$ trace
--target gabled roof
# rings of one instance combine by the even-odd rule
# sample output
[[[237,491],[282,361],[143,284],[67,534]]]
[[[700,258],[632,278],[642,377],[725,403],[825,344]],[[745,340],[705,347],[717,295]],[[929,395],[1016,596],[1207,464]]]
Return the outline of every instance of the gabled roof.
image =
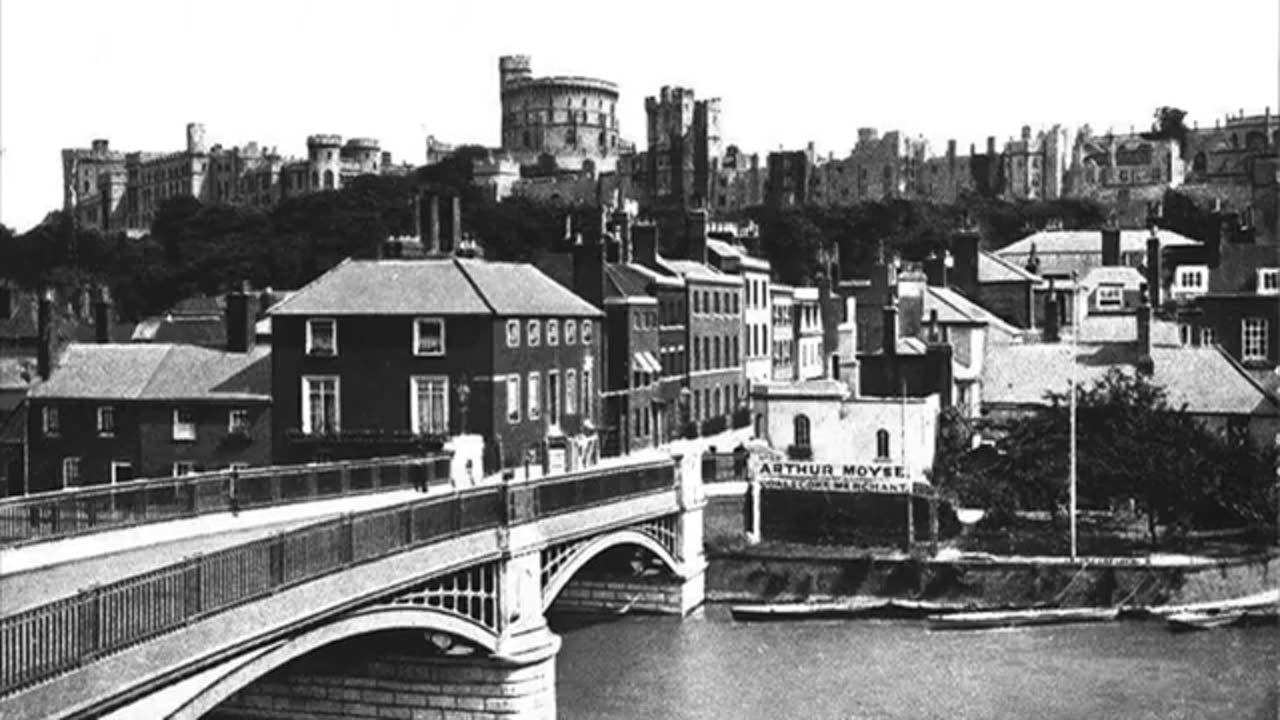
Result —
[[[978,279],[980,283],[1017,282],[1026,282],[1037,284],[1043,282],[1042,278],[1011,262],[989,252],[981,251],[978,256]]]
[[[34,386],[29,395],[34,398],[128,400],[229,400],[270,401],[270,348],[256,347],[248,353],[234,353],[191,345],[165,344],[72,344],[67,347],[50,378]]]
[[[631,298],[649,300],[653,297],[647,292],[645,279],[629,269],[626,265],[609,264],[605,266],[606,292],[606,298]]]
[[[1018,329],[952,289],[938,286],[925,286],[922,322],[928,322],[932,309],[937,311],[939,324],[979,324],[1014,335],[1019,333]]]
[[[1154,371],[1151,381],[1165,388],[1170,405],[1176,408],[1185,404],[1189,412],[1200,414],[1242,414],[1280,416],[1280,408],[1254,380],[1217,347],[1157,347],[1152,348]],[[1046,392],[1066,392],[1072,370],[1070,343],[1030,343],[1000,347],[988,353],[984,368],[982,395],[984,403],[1022,405],[1044,405]],[[1133,372],[1138,355],[1134,345],[1082,345],[1078,349],[1077,380],[1087,388],[1113,368]]]
[[[531,265],[451,258],[414,260],[346,260],[270,310],[271,315],[452,315],[601,316],[600,311]]]

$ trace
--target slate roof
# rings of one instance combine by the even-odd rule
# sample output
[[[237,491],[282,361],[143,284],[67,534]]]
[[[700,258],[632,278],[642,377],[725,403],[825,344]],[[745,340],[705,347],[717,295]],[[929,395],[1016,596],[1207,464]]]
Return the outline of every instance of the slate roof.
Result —
[[[646,279],[626,265],[616,264],[605,265],[605,272],[607,285],[606,297],[654,299],[648,292]]]
[[[1037,254],[1092,253],[1100,256],[1102,251],[1101,230],[1043,230],[1035,233],[995,251],[996,255],[1007,258],[1011,255],[1028,255],[1034,243]],[[1145,252],[1147,239],[1150,235],[1149,230],[1137,229],[1125,229],[1120,231],[1120,253]],[[1156,230],[1162,247],[1200,245],[1199,241],[1187,237],[1171,230],[1161,228]]]
[[[1043,282],[1042,278],[1018,265],[1005,259],[986,251],[981,251],[978,256],[978,279],[980,283],[1015,282],[1029,282],[1037,285]]]
[[[646,266],[639,263],[628,263],[624,265],[628,270],[644,278],[646,282],[651,282],[671,288],[683,288],[685,284],[682,277],[676,275],[664,273]]]
[[[755,271],[769,271],[771,266],[767,260],[750,255],[746,248],[718,239],[708,238],[706,242],[708,250],[714,252],[724,258],[736,258],[743,266]]]
[[[603,315],[600,311],[531,265],[452,258],[413,260],[346,260],[268,311],[273,315],[401,315],[592,316]]]
[[[1006,332],[1011,335],[1019,335],[1019,330],[1008,323],[952,289],[936,286],[926,286],[924,298],[922,324],[929,321],[931,310],[937,310],[939,324],[983,324],[994,330]]]
[[[1135,313],[1119,314],[1091,315],[1080,318],[1078,341],[1082,343],[1132,343],[1137,341],[1137,317]],[[1181,346],[1177,324],[1153,318],[1151,324],[1151,334],[1153,345],[1170,346]],[[1064,339],[1069,337],[1072,329],[1066,327],[1063,331]]]
[[[66,348],[50,378],[32,387],[30,397],[37,398],[135,400],[270,400],[270,348],[256,347],[248,353],[234,353],[191,345],[169,344],[72,344]]]
[[[1186,405],[1188,411],[1197,414],[1242,414],[1280,416],[1280,408],[1255,381],[1218,347],[1162,347],[1152,348],[1154,367],[1153,382],[1164,387],[1170,404],[1175,407]],[[1043,405],[1045,392],[1066,392],[1071,371],[1070,343],[1033,343],[1001,347],[987,354],[983,378],[983,402],[992,404]],[[1086,387],[1100,379],[1113,367],[1132,373],[1138,355],[1133,345],[1082,345],[1078,349],[1077,379]]]
[[[658,263],[673,273],[682,277],[725,284],[740,285],[742,281],[739,276],[727,274],[703,263],[684,259],[673,259],[658,257]]]
[[[1105,284],[1110,285],[1122,285],[1126,287],[1136,287],[1146,282],[1146,278],[1135,268],[1127,266],[1103,266],[1090,269],[1081,280],[1081,286],[1091,289]]]

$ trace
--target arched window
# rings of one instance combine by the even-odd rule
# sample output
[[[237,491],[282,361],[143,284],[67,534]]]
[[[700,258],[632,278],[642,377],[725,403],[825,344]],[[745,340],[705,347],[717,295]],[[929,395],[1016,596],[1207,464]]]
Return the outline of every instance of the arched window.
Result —
[[[724,411],[723,406],[722,393],[721,388],[718,386],[713,389],[713,399],[714,415],[717,416],[722,415]]]
[[[326,169],[324,175],[324,187],[327,189],[334,189],[334,174],[332,170]]]
[[[793,420],[793,444],[798,447],[809,447],[811,444],[810,427],[810,419],[805,415],[801,414],[796,416]]]
[[[877,460],[888,460],[890,457],[890,436],[888,430],[881,428],[876,433]]]
[[[1202,173],[1206,171],[1207,165],[1207,159],[1205,153],[1199,152],[1194,156],[1192,164],[1192,170],[1195,172]]]
[[[718,369],[721,365],[721,338],[718,336],[713,339],[713,362],[712,369]]]
[[[318,171],[313,171],[312,176],[312,188],[320,188],[320,175]]]

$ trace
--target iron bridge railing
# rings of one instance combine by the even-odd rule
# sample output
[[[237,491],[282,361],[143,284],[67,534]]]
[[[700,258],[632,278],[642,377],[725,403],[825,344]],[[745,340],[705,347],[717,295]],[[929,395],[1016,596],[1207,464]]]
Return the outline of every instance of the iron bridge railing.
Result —
[[[675,488],[678,476],[673,460],[655,460],[640,464],[588,470],[517,485],[500,484],[457,491],[396,506],[353,513],[211,553],[91,589],[0,619],[0,697],[7,696],[197,621],[284,589],[365,563],[456,536],[526,522],[613,501]]]
[[[437,453],[428,455],[387,457],[376,459],[255,468],[152,479],[141,479],[105,486],[92,486],[0,500],[0,546],[21,545],[137,525],[230,511],[253,509],[425,485],[449,480],[450,453]]]

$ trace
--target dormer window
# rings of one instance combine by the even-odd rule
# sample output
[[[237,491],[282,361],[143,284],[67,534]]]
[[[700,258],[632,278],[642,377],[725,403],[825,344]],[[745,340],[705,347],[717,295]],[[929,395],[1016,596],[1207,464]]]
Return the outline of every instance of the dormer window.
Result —
[[[1257,292],[1262,295],[1275,295],[1280,294],[1280,268],[1261,268],[1256,272],[1258,273]]]
[[[445,352],[445,330],[444,321],[439,318],[417,318],[414,323],[414,354],[418,356],[443,356]]]
[[[1098,309],[1119,309],[1123,307],[1123,288],[1119,285],[1103,285],[1098,288],[1096,296],[1096,305]]]
[[[307,321],[306,340],[306,354],[311,355],[324,355],[331,356],[337,354],[336,321],[332,319],[312,319]]]
[[[1201,294],[1207,291],[1207,284],[1208,270],[1207,266],[1179,266],[1175,274],[1175,278],[1172,290],[1175,294]]]

